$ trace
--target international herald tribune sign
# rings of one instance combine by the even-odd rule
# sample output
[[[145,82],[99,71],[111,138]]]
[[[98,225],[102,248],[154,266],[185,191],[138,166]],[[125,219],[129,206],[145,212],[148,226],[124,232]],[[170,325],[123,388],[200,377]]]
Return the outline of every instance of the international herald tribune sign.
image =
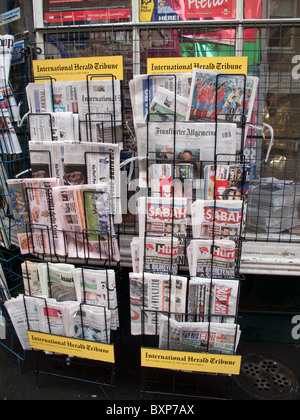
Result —
[[[239,375],[241,363],[241,356],[237,355],[232,355],[208,353],[184,352],[180,351],[156,349],[154,348],[141,348],[141,365],[144,367],[148,367],[192,371],[198,372],[213,373],[226,374]]]
[[[175,73],[192,72],[195,68],[199,69],[216,71],[221,73],[240,74],[247,74],[248,61],[248,57],[173,57],[171,58],[148,58],[147,63],[147,74],[160,74]]]

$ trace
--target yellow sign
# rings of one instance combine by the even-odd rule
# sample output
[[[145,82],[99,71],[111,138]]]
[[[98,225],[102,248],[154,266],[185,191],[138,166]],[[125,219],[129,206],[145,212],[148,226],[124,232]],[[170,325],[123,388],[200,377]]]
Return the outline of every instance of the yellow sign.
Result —
[[[110,79],[112,74],[119,80],[123,80],[123,56],[109,56],[105,57],[90,57],[68,58],[60,59],[38,60],[33,61],[34,78],[42,78],[51,77],[57,81],[65,81],[86,80],[86,75],[108,75],[104,78]],[[39,81],[44,82],[45,80],[39,79],[35,79],[38,83]]]
[[[114,346],[112,345],[94,342],[80,339],[76,339],[32,331],[28,331],[29,342],[32,349],[36,349],[64,354],[111,363],[115,363],[114,352]]]
[[[193,72],[194,68],[200,69],[217,71],[223,73],[243,74],[247,74],[248,58],[246,57],[176,57],[171,58],[147,58],[147,74],[154,74],[178,73],[187,72]]]
[[[149,367],[167,369],[194,371],[201,372],[226,374],[239,375],[241,363],[241,356],[234,355],[216,354],[185,352],[169,350],[164,350],[152,348],[141,348],[141,365],[145,367]]]
[[[153,14],[154,6],[154,0],[150,0],[146,1],[140,0],[139,3],[139,18],[140,22],[150,22]]]

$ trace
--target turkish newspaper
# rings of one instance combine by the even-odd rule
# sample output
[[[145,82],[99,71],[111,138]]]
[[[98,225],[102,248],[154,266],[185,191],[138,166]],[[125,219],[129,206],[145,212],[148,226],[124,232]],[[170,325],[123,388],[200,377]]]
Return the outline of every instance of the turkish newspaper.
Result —
[[[130,299],[131,323],[131,335],[138,335],[144,334],[149,335],[159,335],[159,321],[161,313],[166,313],[173,318],[176,319],[186,312],[187,278],[180,276],[167,275],[151,273],[129,273]]]
[[[237,324],[230,324],[207,322],[179,322],[164,315],[161,315],[160,321],[159,348],[172,350],[197,352],[206,351],[214,351],[222,353],[235,354],[240,338],[240,326]]]
[[[143,237],[133,238],[131,245],[132,264],[133,268],[137,272],[147,272],[176,275],[178,271],[178,246],[179,242],[177,237],[153,237],[149,236],[147,237]]]
[[[193,277],[218,278],[235,278],[236,261],[235,258],[236,250],[235,242],[229,239],[222,239],[218,240],[208,239],[192,239],[187,248],[187,256],[190,275]]]
[[[66,255],[65,245],[59,218],[54,210],[53,187],[60,185],[57,178],[23,178],[21,179],[8,179],[7,181],[13,214],[14,219],[17,226],[17,232],[20,249],[23,254],[32,252],[44,254],[61,255]]]
[[[236,280],[212,279],[208,279],[192,277],[189,282],[188,295],[188,321],[193,322],[217,322],[234,323],[237,312],[237,303],[239,286],[239,282]]]
[[[242,232],[243,210],[243,201],[239,200],[232,200],[196,200],[192,203],[191,208],[192,229],[194,238],[207,238],[211,237],[218,238],[237,238]]]
[[[53,188],[53,195],[55,204],[55,208],[58,219],[68,239],[68,257],[91,258],[109,259],[119,261],[120,257],[119,248],[115,232],[114,224],[111,212],[108,183],[105,182],[100,184],[90,184],[67,186],[59,186]]]
[[[77,299],[77,301],[85,304],[105,307],[111,311],[111,317],[110,321],[112,330],[116,330],[119,325],[118,307],[116,285],[115,271],[111,269],[106,270],[102,269],[85,268],[76,268],[73,273]]]

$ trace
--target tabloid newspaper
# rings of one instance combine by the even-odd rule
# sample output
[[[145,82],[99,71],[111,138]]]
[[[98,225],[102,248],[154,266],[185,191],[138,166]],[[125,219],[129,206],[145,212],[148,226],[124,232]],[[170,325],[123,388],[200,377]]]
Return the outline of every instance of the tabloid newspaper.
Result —
[[[185,260],[185,248],[187,233],[187,199],[183,197],[138,197],[139,221],[139,235],[143,237],[146,236],[148,241],[149,236],[170,236],[173,234],[178,240],[178,255],[177,264],[184,264]]]
[[[21,179],[8,179],[7,181],[13,214],[14,219],[17,226],[17,233],[21,253],[24,254],[32,252],[46,254],[66,255],[65,245],[60,223],[57,213],[55,213],[54,208],[53,187],[60,185],[57,178],[23,178]]]
[[[165,312],[170,316],[175,319],[186,312],[187,279],[185,277],[150,273],[129,273],[130,299],[131,321],[131,335],[159,335],[159,322],[161,313]]]
[[[237,324],[230,324],[207,322],[179,322],[164,315],[161,315],[160,321],[159,348],[172,350],[197,352],[206,351],[213,351],[222,353],[235,354],[240,338],[240,326]]]
[[[30,141],[63,141],[67,140],[74,141],[79,141],[79,125],[78,114],[74,114],[71,112],[49,112],[51,113],[40,114],[29,114],[28,116],[30,137]]]
[[[243,116],[248,123],[250,121],[259,81],[258,77],[250,76],[228,74],[224,74],[209,70],[200,69],[194,68],[189,99],[189,107],[186,119],[199,121],[214,121],[216,118],[239,123],[243,121]]]
[[[243,200],[195,200],[191,206],[192,231],[194,238],[207,238],[211,237],[220,238],[238,238],[242,232],[243,210]]]
[[[234,161],[235,159],[237,141],[236,130],[236,124],[232,123],[221,122],[217,124],[217,133],[215,123],[209,122],[205,123],[201,122],[150,122],[146,123],[138,123],[136,129],[137,147],[139,156],[145,156],[149,155],[150,159],[162,160],[175,158],[176,162],[197,164],[201,161],[213,162],[216,154],[218,161]]]
[[[236,253],[236,247],[235,242],[229,239],[222,239],[218,240],[208,239],[192,239],[187,248],[187,256],[190,276],[194,277],[217,278],[235,278],[236,261],[235,257]]]
[[[72,112],[79,115],[80,131],[80,136],[82,141],[100,142],[109,142],[121,141],[122,112],[120,88],[120,80],[104,80],[100,80],[81,81],[68,81],[66,82],[58,81],[35,83],[29,83],[26,88],[26,92],[30,113]]]
[[[178,272],[178,246],[179,242],[177,237],[150,237],[143,237],[133,238],[131,244],[131,249],[133,270],[140,272],[147,272],[176,275]]]
[[[29,153],[33,177],[50,176],[57,177],[60,181],[60,185],[68,185],[97,184],[105,181],[109,182],[111,202],[111,209],[115,223],[121,223],[122,219],[121,200],[120,161],[120,144],[83,142],[62,141],[50,142],[37,142],[29,141]]]
[[[87,184],[74,186],[59,186],[52,189],[56,212],[58,220],[68,239],[68,257],[111,259],[111,260],[120,261],[120,256],[111,209],[108,183],[104,183],[97,184]]]
[[[119,326],[118,306],[116,286],[116,282],[115,271],[111,269],[106,270],[102,269],[84,268],[77,268],[73,271],[77,300],[77,301],[85,304],[105,307],[111,311],[111,317],[110,321],[112,330],[116,330]]]
[[[239,287],[239,282],[236,280],[212,279],[208,279],[192,277],[189,282],[188,293],[188,321],[193,322],[214,322],[235,323],[235,317],[237,314],[237,303]]]
[[[250,167],[246,165],[235,164],[229,165],[219,164],[216,168],[212,165],[206,165],[204,169],[204,199],[214,199],[218,200],[225,199],[230,199],[235,200],[240,199],[248,194],[250,174]]]

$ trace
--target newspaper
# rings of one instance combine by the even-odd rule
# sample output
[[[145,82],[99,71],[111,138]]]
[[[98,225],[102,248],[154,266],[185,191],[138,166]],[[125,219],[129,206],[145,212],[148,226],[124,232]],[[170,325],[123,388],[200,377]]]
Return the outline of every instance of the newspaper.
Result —
[[[122,132],[120,129],[122,125],[122,113],[120,84],[119,80],[92,80],[88,81],[47,81],[39,83],[30,83],[27,85],[26,92],[30,113],[72,112],[79,115],[80,129],[80,141],[105,142],[109,143],[122,140],[120,136]],[[118,132],[119,138],[115,137]]]
[[[187,215],[187,199],[183,197],[173,197],[169,198],[165,197],[138,197],[139,221],[139,236],[147,236],[147,241],[149,236],[170,236],[173,234],[178,240],[178,264],[185,264],[185,251],[187,232],[187,226],[188,222]]]
[[[67,301],[76,301],[77,298],[76,293],[74,280],[73,276],[73,272],[75,268],[72,264],[62,263],[53,263],[49,262],[47,263],[40,263],[38,266],[38,274],[40,279],[43,295],[57,300],[58,302]]]
[[[217,124],[217,131],[216,124],[211,122],[204,123],[194,122],[150,122],[137,124],[136,131],[138,156],[147,156],[147,152],[151,159],[162,160],[175,158],[175,162],[188,163],[194,163],[194,166],[201,161],[213,162],[217,154],[217,161],[235,161],[236,147],[237,140],[236,131],[236,124],[221,122]]]
[[[147,114],[148,121],[158,122],[175,121],[185,121],[186,117],[187,110],[188,104],[188,99],[177,95],[173,92],[163,88],[164,87],[159,87],[155,93],[152,102],[151,102],[148,115]]]
[[[91,305],[100,306],[104,307],[110,310],[111,314],[111,329],[116,330],[119,326],[118,306],[116,284],[115,271],[110,269],[106,270],[102,269],[84,268],[77,268],[73,271],[77,300],[79,302]]]
[[[32,141],[63,141],[68,140],[75,141],[79,141],[79,125],[78,116],[77,116],[71,112],[50,112],[52,113],[38,114],[29,114],[28,119],[29,123],[30,139]]]
[[[66,255],[64,240],[59,219],[54,209],[54,200],[52,192],[53,187],[59,185],[57,178],[23,178],[21,179],[8,179],[7,181],[15,222],[17,226],[18,237],[21,253],[28,253],[32,252],[46,254]]]
[[[111,202],[111,209],[115,223],[121,223],[122,219],[121,198],[120,163],[120,147],[118,144],[65,141],[63,142],[37,142],[29,141],[29,148],[30,159],[33,177],[45,176],[45,175],[59,178],[61,185],[97,184],[105,181],[109,182]]]
[[[235,270],[236,266],[235,253],[235,242],[229,239],[222,239],[218,240],[208,239],[192,239],[187,248],[187,256],[190,276],[194,277],[217,278],[235,278]]]
[[[148,113],[149,107],[159,87],[161,87],[183,98],[189,99],[190,88],[192,77],[192,73],[180,73],[175,75],[135,75],[133,79],[130,82],[130,93],[132,105],[134,124],[146,121]]]
[[[40,263],[32,261],[26,260],[21,264],[22,277],[23,279],[24,291],[25,295],[37,296],[41,296],[43,294],[42,289],[41,281],[40,280],[38,268]]]
[[[178,269],[178,238],[168,236],[168,237],[150,237],[145,237],[133,238],[131,245],[132,263],[133,269],[137,270],[137,272],[146,272],[177,275]]]
[[[230,121],[240,123],[244,121],[249,122],[251,117],[258,86],[259,77],[251,76],[237,75],[220,73],[214,71],[194,68],[189,99],[188,110],[186,117],[187,120],[204,121],[215,121],[216,118],[222,120]]]
[[[131,335],[138,335],[144,334],[149,335],[159,335],[159,321],[161,313],[165,312],[170,316],[175,319],[185,313],[186,309],[187,278],[180,276],[164,275],[160,274],[144,273],[129,273],[130,299],[131,321]]]
[[[18,297],[9,299],[4,304],[14,328],[19,341],[24,351],[25,350],[31,350],[27,333],[29,329],[33,331],[39,331],[39,316],[37,308],[41,301],[41,299],[35,297],[19,295]]]
[[[82,305],[79,309],[75,308],[69,312],[68,330],[66,335],[73,338],[82,339],[95,342],[99,342],[109,344],[111,340],[110,337],[110,329],[111,316],[110,311],[106,308],[94,306]]]
[[[22,154],[22,149],[19,142],[15,129],[12,125],[11,115],[5,101],[3,94],[3,89],[0,89],[0,110],[1,108],[0,116],[0,150],[2,154]]]
[[[235,323],[235,318],[237,314],[237,303],[239,287],[239,282],[236,280],[207,279],[192,277],[189,282],[188,295],[188,321],[193,322],[214,322]]]
[[[179,322],[164,315],[162,315],[160,321],[159,348],[180,351],[200,352],[209,351],[232,354],[235,354],[240,338],[240,326],[237,324],[228,324],[208,322]]]
[[[108,190],[108,183],[102,183],[100,184],[90,184],[53,187],[53,194],[55,205],[55,210],[60,223],[68,238],[68,257],[90,258],[111,259],[116,261],[120,261],[120,255],[111,210],[110,200]]]
[[[239,200],[195,200],[191,206],[192,231],[194,238],[207,238],[211,237],[218,238],[236,238],[240,236],[242,232],[243,210],[243,201]]]
[[[5,35],[0,35],[0,74],[1,86],[5,86],[8,83],[9,79],[11,63],[14,43],[14,36],[12,35],[7,34]]]

